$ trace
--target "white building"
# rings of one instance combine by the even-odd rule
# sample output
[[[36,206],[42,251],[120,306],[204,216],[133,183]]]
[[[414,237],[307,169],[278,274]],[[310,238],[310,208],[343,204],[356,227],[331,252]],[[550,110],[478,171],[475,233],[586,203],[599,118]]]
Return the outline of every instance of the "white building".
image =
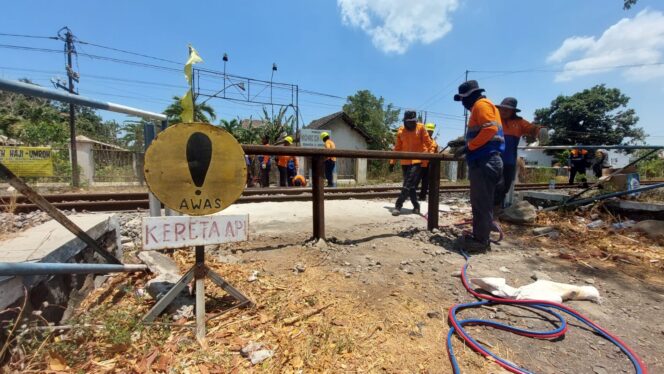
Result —
[[[332,139],[338,149],[349,149],[366,150],[371,139],[369,135],[361,128],[344,112],[340,111],[313,121],[304,128],[330,130]],[[367,159],[337,158],[335,177],[339,183],[365,183],[367,176]],[[307,170],[311,167],[303,163],[303,169]]]

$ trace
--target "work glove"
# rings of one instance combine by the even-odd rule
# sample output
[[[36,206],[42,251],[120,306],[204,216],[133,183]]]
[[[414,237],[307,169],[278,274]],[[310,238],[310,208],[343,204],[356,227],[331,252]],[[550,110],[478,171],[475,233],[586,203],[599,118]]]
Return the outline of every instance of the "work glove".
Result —
[[[450,141],[447,143],[448,147],[453,148],[459,148],[465,146],[466,143],[465,140],[461,139],[457,140],[454,140]]]
[[[395,168],[394,164],[389,164],[389,171],[391,174],[394,170],[394,166]]]
[[[460,158],[464,157],[467,152],[467,148],[464,144],[464,146],[456,148],[454,151],[454,157],[456,158]]]
[[[262,165],[261,163],[261,167],[264,171],[266,169],[267,165],[263,163]]]

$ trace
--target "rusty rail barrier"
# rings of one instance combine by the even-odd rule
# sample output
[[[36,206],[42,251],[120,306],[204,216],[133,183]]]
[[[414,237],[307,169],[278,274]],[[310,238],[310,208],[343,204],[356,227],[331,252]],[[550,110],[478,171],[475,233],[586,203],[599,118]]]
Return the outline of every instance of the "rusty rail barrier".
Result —
[[[251,145],[242,145],[244,152],[249,155],[284,155],[312,157],[312,171],[311,180],[312,184],[313,218],[313,239],[325,239],[324,200],[324,161],[326,157],[380,159],[398,160],[407,159],[414,159],[429,160],[429,171],[430,175],[429,184],[430,196],[428,202],[428,211],[438,211],[440,184],[440,161],[456,161],[459,160],[449,155],[437,153],[397,152],[389,151],[332,149]],[[427,220],[427,227],[430,231],[438,227],[438,214],[430,214]]]

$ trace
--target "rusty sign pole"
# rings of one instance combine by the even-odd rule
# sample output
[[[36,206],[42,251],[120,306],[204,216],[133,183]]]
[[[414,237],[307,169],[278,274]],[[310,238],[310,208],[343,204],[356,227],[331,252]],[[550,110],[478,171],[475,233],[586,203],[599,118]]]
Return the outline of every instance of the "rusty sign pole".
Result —
[[[195,261],[196,261],[194,274],[196,291],[195,300],[196,331],[196,338],[200,340],[205,338],[206,331],[205,310],[205,297],[204,282],[206,274],[204,246],[195,246]]]
[[[114,264],[122,264],[119,260],[105,250],[92,238],[83,230],[56,208],[53,205],[31,188],[2,163],[0,161],[0,175],[7,179],[8,183],[25,196],[31,201],[55,220],[66,228],[84,242],[91,248],[108,262]]]
[[[432,160],[429,164],[429,194],[427,218],[427,230],[432,231],[439,228],[439,213],[440,179],[441,161],[437,160]]]
[[[325,239],[325,228],[324,205],[324,158],[321,156],[312,156],[312,183],[313,215],[313,238],[317,240],[320,239]]]

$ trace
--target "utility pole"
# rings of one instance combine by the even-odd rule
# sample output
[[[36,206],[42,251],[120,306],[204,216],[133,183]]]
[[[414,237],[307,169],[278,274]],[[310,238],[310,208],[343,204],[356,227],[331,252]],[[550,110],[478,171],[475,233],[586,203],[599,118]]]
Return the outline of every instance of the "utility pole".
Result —
[[[69,107],[70,144],[70,155],[72,166],[72,184],[74,188],[78,188],[80,184],[77,157],[76,135],[75,118],[75,105],[70,102]],[[66,33],[65,34],[65,38],[67,58],[67,64],[66,68],[68,77],[68,90],[70,94],[75,94],[74,81],[78,82],[78,74],[73,70],[72,63],[72,56],[75,52],[74,41],[74,37],[70,30],[65,26]]]

